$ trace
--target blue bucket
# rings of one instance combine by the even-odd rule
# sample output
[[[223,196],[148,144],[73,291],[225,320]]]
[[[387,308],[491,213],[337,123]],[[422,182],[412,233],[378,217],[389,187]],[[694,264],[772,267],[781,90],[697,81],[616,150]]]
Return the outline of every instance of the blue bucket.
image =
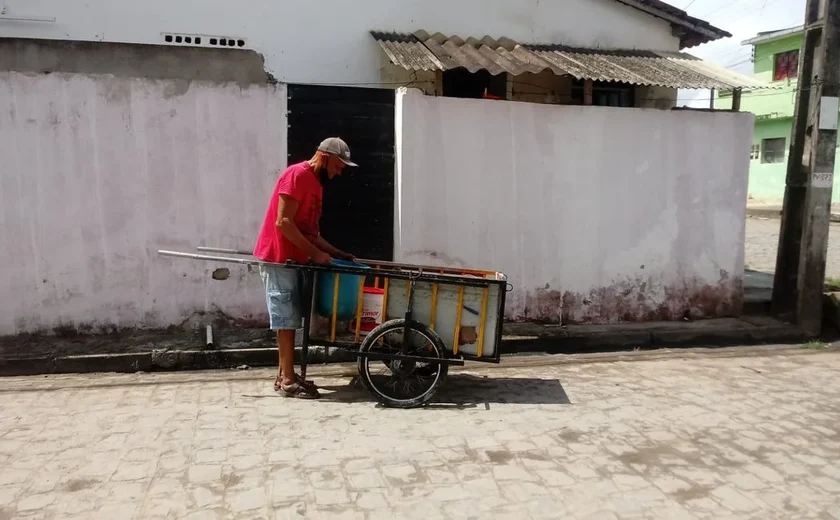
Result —
[[[339,290],[336,315],[338,320],[349,320],[355,317],[362,277],[358,275],[340,273]],[[334,288],[335,278],[339,273],[323,272],[317,274],[317,293],[315,297],[315,310],[322,317],[331,318],[333,313]],[[332,265],[339,267],[347,267],[367,269],[366,265],[353,262],[332,259]]]

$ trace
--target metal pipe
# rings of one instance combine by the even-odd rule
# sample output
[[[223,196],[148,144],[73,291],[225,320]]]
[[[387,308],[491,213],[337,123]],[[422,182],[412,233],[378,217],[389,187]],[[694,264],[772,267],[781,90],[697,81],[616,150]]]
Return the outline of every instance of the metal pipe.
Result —
[[[213,335],[212,326],[207,324],[206,329],[206,346],[209,350],[214,348]]]
[[[465,360],[457,358],[439,358],[423,356],[418,356],[399,354],[395,354],[383,352],[361,351],[353,352],[357,357],[374,360],[384,360],[388,361],[397,360],[411,361],[438,365],[439,364],[463,366]]]
[[[251,256],[253,253],[250,251],[240,250],[234,249],[218,248],[212,247],[198,246],[195,250],[206,252],[212,252],[230,254],[242,255]]]
[[[431,308],[430,323],[429,328],[434,331],[435,328],[436,320],[436,316],[438,301],[438,296],[439,284],[435,283],[432,286],[432,297]]]
[[[390,284],[390,279],[385,277],[383,284],[383,289],[382,312],[382,322],[385,323],[388,318],[388,307],[387,309]]]
[[[158,250],[158,254],[165,256],[203,260],[207,260],[257,266],[266,263],[258,260],[254,260],[219,256],[201,255],[197,254],[163,250]]]
[[[487,311],[489,296],[489,288],[484,288],[483,293],[481,306],[480,327],[478,341],[477,352],[476,357],[482,357],[483,353],[485,337],[485,332],[487,317]]]
[[[17,16],[8,14],[8,7],[3,7],[0,11],[0,20],[11,21],[38,22],[55,23],[56,19],[55,17],[34,16],[28,15],[19,15]]]
[[[363,306],[365,277],[363,276],[361,279],[360,284],[356,312],[355,334],[354,341],[355,343],[359,343],[361,324]]]
[[[465,288],[462,285],[458,290],[458,298],[456,318],[453,347],[453,354],[457,354],[459,350],[460,346],[460,339],[459,339],[461,327],[463,309],[464,295]]]
[[[334,290],[332,303],[333,303],[331,320],[330,323],[330,341],[334,343],[336,335],[337,315],[339,295],[340,277],[341,275],[339,273],[335,273],[334,284],[333,290]]]
[[[163,256],[232,263],[254,266],[267,265],[288,268],[296,268],[316,272],[337,272],[347,274],[370,276],[381,275],[386,281],[389,277],[398,280],[410,281],[416,274],[401,272],[386,272],[382,270],[308,264],[304,265],[291,263],[286,264],[267,262],[254,258],[238,258],[222,256],[205,255],[164,250],[158,250],[158,254]],[[452,280],[433,273],[424,273],[419,276],[427,282],[451,283],[455,285],[484,288],[499,281],[489,281],[485,278],[461,277],[456,280]]]

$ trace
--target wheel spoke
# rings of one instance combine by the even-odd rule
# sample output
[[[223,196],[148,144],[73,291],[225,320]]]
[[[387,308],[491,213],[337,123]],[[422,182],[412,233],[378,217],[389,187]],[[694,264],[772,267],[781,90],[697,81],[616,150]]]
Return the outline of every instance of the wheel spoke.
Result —
[[[417,403],[425,402],[432,394],[446,372],[446,367],[440,364],[413,360],[375,360],[368,358],[360,358],[360,370],[364,377],[366,373],[368,387],[383,398],[386,404],[390,403],[396,406],[410,407]],[[402,320],[395,320],[391,327],[368,339],[363,347],[366,351],[380,353],[385,355],[402,353],[416,357],[441,358],[444,350],[435,343],[437,336],[431,331],[411,328],[407,334]],[[372,365],[378,367],[374,371]]]

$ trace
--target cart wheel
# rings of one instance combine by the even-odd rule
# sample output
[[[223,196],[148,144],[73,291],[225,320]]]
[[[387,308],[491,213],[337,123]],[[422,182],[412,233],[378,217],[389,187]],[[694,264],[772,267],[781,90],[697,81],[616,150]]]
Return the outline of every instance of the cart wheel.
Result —
[[[377,398],[385,406],[399,408],[412,408],[421,406],[430,400],[446,377],[448,370],[448,365],[433,361],[444,358],[445,349],[442,341],[436,333],[423,324],[414,322],[409,325],[407,355],[430,358],[428,363],[422,362],[398,360],[383,361],[359,357],[358,368],[362,382]],[[360,348],[360,352],[370,352],[399,354],[404,341],[405,329],[405,319],[396,319],[384,323],[369,333]]]

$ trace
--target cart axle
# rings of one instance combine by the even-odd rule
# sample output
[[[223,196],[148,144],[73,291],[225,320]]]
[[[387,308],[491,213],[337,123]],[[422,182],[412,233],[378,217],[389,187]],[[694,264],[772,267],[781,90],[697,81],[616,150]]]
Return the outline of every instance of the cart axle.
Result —
[[[398,354],[390,354],[375,352],[363,351],[354,352],[357,357],[375,360],[391,361],[393,360],[410,361],[433,364],[440,364],[460,366],[464,366],[465,363],[463,359],[449,359],[433,357],[414,356]]]

